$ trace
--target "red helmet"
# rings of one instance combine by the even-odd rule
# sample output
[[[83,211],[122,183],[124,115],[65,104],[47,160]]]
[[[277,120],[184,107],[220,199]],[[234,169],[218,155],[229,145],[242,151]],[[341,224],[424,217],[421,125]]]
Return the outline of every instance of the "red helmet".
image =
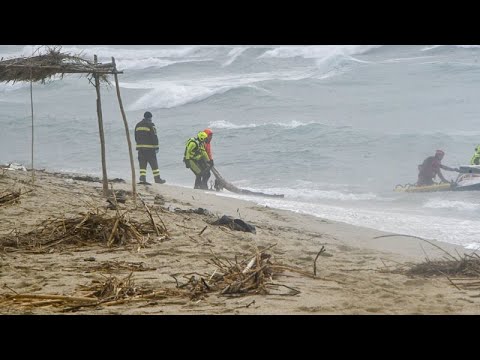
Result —
[[[203,131],[209,136],[211,136],[213,133],[211,129],[208,128]]]

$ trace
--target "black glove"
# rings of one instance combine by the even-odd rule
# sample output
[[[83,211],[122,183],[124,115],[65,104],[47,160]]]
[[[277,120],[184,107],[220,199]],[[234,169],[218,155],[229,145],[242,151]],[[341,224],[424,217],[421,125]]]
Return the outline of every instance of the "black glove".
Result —
[[[210,168],[211,167],[215,166],[214,165],[214,162],[213,159],[209,161]]]

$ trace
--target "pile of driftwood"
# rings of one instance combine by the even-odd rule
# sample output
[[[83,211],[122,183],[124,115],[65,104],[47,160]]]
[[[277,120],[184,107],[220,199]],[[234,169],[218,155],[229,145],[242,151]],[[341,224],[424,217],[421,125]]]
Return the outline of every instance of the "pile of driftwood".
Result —
[[[475,253],[471,255],[466,254],[462,257],[457,258],[453,256],[449,259],[432,261],[428,260],[426,262],[415,265],[406,271],[407,275],[433,276],[438,275],[460,276],[471,277],[480,277],[480,256]]]
[[[213,253],[213,258],[206,262],[215,267],[212,274],[189,273],[182,276],[188,280],[185,284],[180,284],[176,277],[172,275],[177,284],[176,288],[162,288],[154,290],[143,286],[137,286],[131,273],[123,279],[112,276],[105,277],[102,281],[94,280],[90,285],[82,286],[79,292],[72,296],[52,294],[38,294],[18,293],[4,285],[11,293],[0,295],[0,308],[6,306],[13,307],[18,306],[22,308],[29,307],[33,308],[40,307],[54,306],[57,313],[59,308],[66,312],[76,311],[85,308],[95,308],[107,306],[113,306],[127,303],[146,302],[153,305],[157,305],[156,301],[162,301],[162,304],[186,304],[190,301],[201,299],[210,293],[214,293],[224,296],[235,297],[258,294],[269,294],[289,296],[297,295],[301,292],[286,285],[275,283],[274,279],[284,271],[295,272],[313,278],[317,276],[296,268],[275,263],[271,255],[266,252],[275,244],[262,250],[255,249],[254,253],[239,261],[235,256],[235,260],[221,259]],[[116,270],[128,268],[133,271],[144,271],[143,264],[139,263],[122,263],[110,263]],[[95,261],[92,257],[85,261]],[[282,287],[288,291],[278,291]],[[105,266],[101,265],[99,269],[104,270]]]
[[[123,245],[129,242],[136,242],[142,246],[146,244],[152,236],[156,235],[157,239],[163,240],[167,238],[168,234],[165,227],[160,226],[156,224],[149,211],[150,221],[146,222],[140,222],[129,218],[129,210],[112,212],[102,208],[98,208],[69,218],[50,218],[40,223],[35,230],[29,232],[24,234],[11,234],[0,238],[0,246],[20,247],[25,246],[43,250],[54,247],[60,244],[69,244],[80,245],[93,242],[102,243],[109,247],[113,245]]]
[[[124,303],[131,302],[162,300],[174,297],[180,298],[184,298],[183,303],[187,303],[189,294],[184,291],[166,288],[158,290],[147,289],[136,285],[131,274],[122,279],[111,276],[102,281],[95,280],[88,286],[83,286],[82,295],[72,296],[49,294],[22,294],[16,293],[0,296],[0,307],[7,306],[36,307],[53,306],[63,308],[63,311],[69,312],[88,307],[109,306],[119,305]]]
[[[216,267],[212,274],[206,274],[190,273],[182,276],[188,280],[185,284],[180,284],[175,276],[172,275],[177,283],[177,288],[190,290],[192,300],[193,299],[201,298],[204,294],[211,293],[218,293],[224,296],[228,296],[232,297],[256,294],[271,294],[273,290],[282,287],[289,289],[288,293],[281,293],[277,295],[298,295],[300,291],[284,285],[274,283],[273,281],[276,276],[284,270],[288,270],[300,272],[296,269],[285,266],[277,265],[273,262],[271,255],[266,252],[270,247],[260,251],[256,249],[255,253],[239,262],[236,256],[234,262],[227,259],[221,259],[213,253],[214,257],[206,262]]]
[[[30,192],[33,190],[29,190],[22,193],[21,189],[18,191],[13,191],[2,194],[0,194],[0,206],[3,206],[9,204],[14,204],[19,202],[20,200],[20,196]]]
[[[445,251],[444,252],[449,256],[444,258],[444,260],[436,260],[432,261],[427,259],[424,263],[416,264],[404,272],[408,275],[429,277],[432,276],[445,276],[453,286],[460,290],[480,290],[480,261],[480,256],[476,253],[460,255],[458,253],[458,258]]]

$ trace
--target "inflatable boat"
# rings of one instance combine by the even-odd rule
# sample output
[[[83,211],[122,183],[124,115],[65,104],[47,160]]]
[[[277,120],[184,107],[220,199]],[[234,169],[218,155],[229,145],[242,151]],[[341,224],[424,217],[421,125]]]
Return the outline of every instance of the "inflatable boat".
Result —
[[[427,192],[450,191],[473,191],[480,190],[480,165],[466,165],[459,167],[459,174],[456,180],[449,183],[436,183],[431,185],[419,186],[411,184],[401,185],[397,185],[393,190],[397,192]]]

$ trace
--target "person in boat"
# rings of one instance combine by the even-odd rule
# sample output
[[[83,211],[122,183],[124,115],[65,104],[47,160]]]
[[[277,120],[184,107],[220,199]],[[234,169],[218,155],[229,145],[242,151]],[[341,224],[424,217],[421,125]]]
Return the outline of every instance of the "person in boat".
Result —
[[[480,145],[479,145],[475,148],[475,152],[470,162],[470,165],[480,165]]]
[[[448,183],[449,181],[445,179],[445,178],[440,170],[441,169],[448,171],[454,171],[459,172],[459,168],[451,168],[447,166],[440,164],[445,154],[443,150],[437,150],[434,156],[427,157],[422,164],[418,166],[419,173],[418,176],[417,186],[424,186],[433,185],[434,183],[433,179],[438,175],[441,181],[441,182]]]

